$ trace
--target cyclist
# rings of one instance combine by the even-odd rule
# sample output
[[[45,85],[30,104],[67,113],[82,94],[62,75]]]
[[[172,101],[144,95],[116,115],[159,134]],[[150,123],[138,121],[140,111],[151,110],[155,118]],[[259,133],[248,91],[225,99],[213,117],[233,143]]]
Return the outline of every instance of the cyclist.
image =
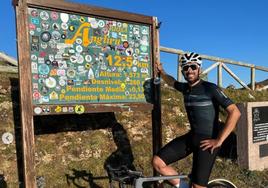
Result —
[[[162,175],[178,175],[178,174],[173,167],[167,165],[186,157],[193,152],[193,160],[191,176],[192,188],[203,188],[207,186],[208,180],[219,149],[223,142],[234,129],[240,116],[240,112],[237,107],[215,84],[202,80],[199,76],[201,72],[202,59],[197,53],[187,53],[179,57],[183,75],[187,83],[179,82],[165,72],[160,62],[157,65],[158,70],[162,78],[168,85],[173,87],[184,95],[184,103],[191,128],[189,132],[182,136],[176,138],[163,147],[153,158],[152,163],[154,168]],[[223,107],[228,113],[224,128],[220,130],[218,121],[219,115],[219,106]],[[174,179],[169,182],[176,187],[185,187],[185,182],[183,182],[178,179]]]

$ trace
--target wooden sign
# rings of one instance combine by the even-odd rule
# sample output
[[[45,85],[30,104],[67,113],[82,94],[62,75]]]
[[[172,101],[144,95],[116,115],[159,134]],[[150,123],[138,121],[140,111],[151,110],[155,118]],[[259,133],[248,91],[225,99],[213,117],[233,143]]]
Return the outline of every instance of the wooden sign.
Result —
[[[153,60],[154,51],[152,47],[153,43],[153,18],[145,20],[140,15],[140,22],[120,12],[120,18],[114,18],[114,14],[99,15],[85,8],[81,9],[74,9],[71,4],[61,2],[55,5],[47,3],[43,4],[39,1],[29,1],[27,8],[27,36],[29,47],[29,60],[27,61],[31,74],[31,92],[33,108],[33,115],[65,114],[72,113],[78,114],[91,112],[110,111],[134,110],[138,108],[147,110],[152,109],[152,105],[147,99],[151,94],[150,92],[146,97],[144,89],[149,80],[154,77]],[[62,10],[62,7],[68,7],[68,10]],[[73,9],[71,13],[69,9]]]
[[[160,85],[152,85],[151,80],[157,76],[156,68],[154,62],[159,61],[159,43],[157,18],[153,17],[102,8],[67,2],[60,0],[49,1],[39,0],[13,0],[16,16],[19,71],[21,119],[22,130],[24,187],[31,188],[36,187],[35,172],[35,156],[33,116],[40,115],[93,113],[98,112],[129,111],[139,110],[152,111],[152,127],[154,135],[153,142],[153,150],[155,154],[161,144],[161,118],[160,95]]]
[[[237,136],[238,140],[237,144],[238,161],[239,165],[250,170],[262,170],[268,167],[268,116],[267,118],[268,110],[268,102],[248,102],[250,103],[240,104],[238,106],[242,113],[242,115],[238,123],[237,130]]]

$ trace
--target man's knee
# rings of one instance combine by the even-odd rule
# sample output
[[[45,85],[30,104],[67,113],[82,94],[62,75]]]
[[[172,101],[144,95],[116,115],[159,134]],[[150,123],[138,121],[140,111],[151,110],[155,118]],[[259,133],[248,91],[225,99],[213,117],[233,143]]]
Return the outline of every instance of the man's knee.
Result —
[[[162,169],[160,168],[163,168],[167,166],[163,160],[159,157],[155,155],[152,160],[152,164],[154,168],[158,171]]]

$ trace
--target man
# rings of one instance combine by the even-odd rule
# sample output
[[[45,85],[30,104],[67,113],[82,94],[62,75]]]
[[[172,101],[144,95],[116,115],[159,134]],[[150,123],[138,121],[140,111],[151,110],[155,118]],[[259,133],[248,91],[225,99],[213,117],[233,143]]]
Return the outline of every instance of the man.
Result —
[[[192,129],[186,134],[176,138],[163,147],[153,158],[152,162],[155,169],[162,175],[177,175],[178,173],[172,167],[167,165],[186,157],[193,152],[193,160],[191,176],[192,188],[205,188],[207,185],[211,171],[219,149],[223,142],[234,129],[240,116],[240,112],[237,107],[215,84],[201,80],[199,76],[201,72],[202,59],[198,54],[194,53],[181,55],[180,61],[183,75],[187,83],[179,82],[165,72],[161,64],[156,65],[163,80],[169,85],[173,87],[177,90],[183,93],[184,99],[184,103],[188,117]],[[221,131],[218,122],[219,110],[219,105],[227,111],[228,115],[224,126]],[[185,182],[183,182],[178,179],[174,179],[169,182],[177,188],[185,187]]]

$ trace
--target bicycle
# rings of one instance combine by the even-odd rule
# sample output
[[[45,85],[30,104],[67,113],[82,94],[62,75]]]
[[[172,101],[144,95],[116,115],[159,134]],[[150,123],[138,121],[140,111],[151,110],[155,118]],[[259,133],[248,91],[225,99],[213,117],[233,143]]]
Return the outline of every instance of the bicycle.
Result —
[[[112,168],[112,167],[108,165],[107,168],[108,175],[110,188],[114,188],[113,184],[113,180],[114,181],[118,182],[119,186],[119,188],[125,188],[129,187],[136,188],[143,188],[143,184],[146,182],[156,182],[169,180],[178,178],[182,180],[185,179],[190,179],[189,176],[185,175],[163,176],[156,176],[144,177],[141,171],[134,171],[127,168],[127,166],[121,166],[118,168]],[[222,179],[215,179],[208,182],[208,188],[237,188],[231,181],[224,179],[220,178]]]

